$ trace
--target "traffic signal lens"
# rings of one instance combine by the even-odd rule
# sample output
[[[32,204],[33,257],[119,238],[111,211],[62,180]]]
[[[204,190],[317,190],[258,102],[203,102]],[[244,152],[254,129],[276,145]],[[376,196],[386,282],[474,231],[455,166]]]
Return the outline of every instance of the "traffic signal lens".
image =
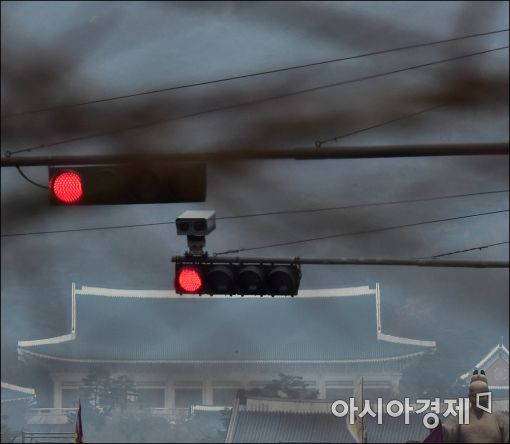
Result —
[[[50,185],[51,190],[57,199],[66,204],[72,204],[77,202],[83,197],[83,190],[81,178],[79,174],[73,171],[64,171],[52,178]]]
[[[232,271],[226,266],[218,266],[212,268],[209,272],[207,276],[207,288],[211,294],[233,294],[234,275]]]
[[[263,271],[258,267],[254,266],[249,266],[240,270],[239,275],[239,282],[241,294],[252,294],[250,295],[262,294],[263,291],[264,275]]]
[[[196,269],[192,268],[184,268],[179,271],[178,282],[181,288],[186,292],[194,293],[198,291],[202,286],[202,280],[199,274]]]
[[[295,270],[289,267],[285,267],[277,267],[269,273],[268,279],[269,287],[269,292],[272,294],[279,294],[283,295],[288,294],[293,294],[295,291],[297,280],[295,274]]]

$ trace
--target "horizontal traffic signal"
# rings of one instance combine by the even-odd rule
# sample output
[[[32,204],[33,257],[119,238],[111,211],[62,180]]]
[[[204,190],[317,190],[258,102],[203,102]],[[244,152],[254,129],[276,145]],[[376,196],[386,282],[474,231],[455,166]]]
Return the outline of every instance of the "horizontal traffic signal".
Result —
[[[175,290],[178,294],[241,295],[286,295],[293,296],[297,294],[301,277],[300,267],[295,264],[283,264],[273,265],[253,263],[255,264],[239,263],[217,264],[197,259],[175,263]]]
[[[206,195],[206,169],[204,163],[180,163],[140,165],[129,164],[117,165],[84,166],[64,167],[49,167],[49,180],[50,202],[54,205],[104,205],[127,204],[162,203],[187,202],[204,202]]]

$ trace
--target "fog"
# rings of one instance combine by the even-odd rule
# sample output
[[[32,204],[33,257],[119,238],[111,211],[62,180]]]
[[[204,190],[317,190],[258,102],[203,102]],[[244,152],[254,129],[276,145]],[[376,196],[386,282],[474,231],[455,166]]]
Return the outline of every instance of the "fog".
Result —
[[[465,35],[508,28],[508,2],[385,2],[215,3],[2,2],[2,115],[224,78]],[[2,153],[59,142],[21,155],[174,152],[313,147],[316,141],[335,137],[438,104],[445,105],[432,111],[322,145],[320,151],[336,146],[508,142],[508,49],[356,83],[162,123],[158,122],[235,103],[241,103],[507,45],[508,32],[256,77],[40,113],[2,118]],[[173,289],[173,266],[170,257],[184,253],[186,245],[171,223],[165,225],[15,236],[11,234],[174,221],[186,209],[213,209],[218,217],[288,210],[311,209],[491,191],[508,190],[508,156],[476,156],[394,159],[230,161],[209,163],[207,198],[205,203],[119,206],[49,207],[47,193],[25,181],[14,168],[2,168],[2,249],[1,254],[2,380],[31,385],[16,358],[16,341],[61,335],[68,332],[71,284],[130,289]],[[383,322],[390,334],[434,340],[467,370],[501,340],[508,345],[508,269],[469,269],[349,266],[303,266],[302,289],[381,285]],[[418,222],[508,209],[508,191],[461,198],[299,214],[289,214],[218,220],[216,230],[206,239],[209,253]],[[508,212],[446,222],[255,250],[244,254],[280,257],[427,257],[508,240]],[[507,244],[448,256],[452,259],[509,260]],[[32,180],[44,184],[48,180],[45,166],[22,169]],[[104,133],[110,134],[64,143],[60,141]],[[139,124],[147,127],[123,131]]]

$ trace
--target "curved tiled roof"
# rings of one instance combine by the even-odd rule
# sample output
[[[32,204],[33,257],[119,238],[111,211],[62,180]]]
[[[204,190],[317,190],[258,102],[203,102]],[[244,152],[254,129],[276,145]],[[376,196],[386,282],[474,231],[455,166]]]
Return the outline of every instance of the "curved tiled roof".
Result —
[[[331,414],[317,413],[263,412],[239,411],[231,442],[236,443],[288,442],[327,443],[352,443],[356,442],[349,431],[345,418],[338,418]],[[404,424],[404,418],[394,418],[384,415],[382,425],[377,424],[377,419],[367,416],[366,423],[368,442],[389,443],[407,442],[409,440],[416,440],[420,442],[431,432],[424,427],[421,415],[412,414],[409,418],[409,424]]]
[[[423,352],[424,346],[418,341],[392,337],[385,338],[379,330],[379,312],[374,290],[362,287],[366,292],[355,291],[356,296],[275,298],[221,298],[209,297],[193,298],[165,297],[163,292],[141,296],[135,292],[124,295],[78,290],[73,296],[73,328],[70,335],[35,341],[21,341],[18,346],[21,353],[33,353],[43,357],[83,361],[191,362],[291,362],[383,360],[395,359]]]
[[[349,415],[339,419],[331,413],[332,405],[330,401],[320,400],[303,400],[276,398],[248,398],[242,407],[238,399],[234,405],[228,427],[226,443],[291,442],[298,443],[328,442],[355,443],[347,422]],[[395,443],[413,441],[422,442],[432,431],[425,426],[429,409],[419,413],[410,411],[407,425],[405,415],[393,417],[386,413],[386,407],[383,407],[382,424],[378,424],[378,417],[373,417],[368,414],[364,416],[364,420],[368,442],[385,443]],[[439,418],[443,423],[447,420],[442,413]],[[374,413],[378,407],[372,406]]]

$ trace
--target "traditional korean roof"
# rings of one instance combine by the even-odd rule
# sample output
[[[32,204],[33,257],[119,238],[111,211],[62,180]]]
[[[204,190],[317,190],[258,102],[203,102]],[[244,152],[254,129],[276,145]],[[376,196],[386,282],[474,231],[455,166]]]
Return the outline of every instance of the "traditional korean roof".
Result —
[[[331,402],[315,400],[248,399],[246,406],[235,405],[232,411],[226,439],[226,443],[290,442],[325,443],[329,442],[356,443],[347,426],[346,418],[337,418],[331,412]],[[410,440],[422,441],[430,432],[423,424],[423,416],[411,413],[409,419],[409,424],[404,424],[404,417],[393,418],[384,413],[382,420],[382,425],[377,424],[377,419],[367,415],[365,419],[368,442],[391,443],[406,442]]]
[[[19,355],[32,355],[42,358],[73,362],[158,363],[335,363],[387,362],[421,355],[427,350],[435,347],[435,342],[396,337],[383,333],[381,327],[379,286],[313,290],[303,290],[295,297],[246,297],[177,295],[172,291],[119,290],[89,287],[75,289],[73,284],[72,298],[71,331],[60,337],[18,342]]]
[[[7,383],[2,381],[1,384],[1,402],[24,401],[29,401],[34,399],[35,395],[35,391],[33,388],[29,388]]]
[[[485,356],[477,363],[475,364],[474,369],[483,370],[486,372],[489,384],[489,389],[494,392],[504,392],[508,393],[509,389],[509,350],[502,342],[497,345]],[[472,374],[472,369],[463,374],[460,378],[468,383],[469,382],[469,378]]]

